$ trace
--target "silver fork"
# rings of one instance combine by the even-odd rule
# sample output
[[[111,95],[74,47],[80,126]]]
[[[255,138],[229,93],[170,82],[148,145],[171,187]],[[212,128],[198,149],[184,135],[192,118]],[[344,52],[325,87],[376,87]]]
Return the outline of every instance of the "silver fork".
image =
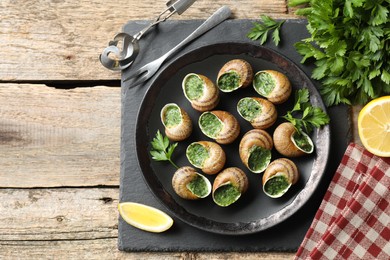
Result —
[[[132,80],[129,86],[134,87],[147,80],[155,74],[166,59],[183,47],[187,44],[192,41],[230,17],[231,11],[229,7],[224,6],[219,9],[213,14],[202,24],[193,32],[186,38],[165,54],[159,58],[147,64],[140,68],[122,81],[125,82]]]

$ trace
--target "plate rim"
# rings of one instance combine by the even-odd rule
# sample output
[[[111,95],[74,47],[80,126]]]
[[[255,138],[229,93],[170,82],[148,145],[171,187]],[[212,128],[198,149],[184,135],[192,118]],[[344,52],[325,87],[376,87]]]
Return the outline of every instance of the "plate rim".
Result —
[[[153,110],[146,104],[146,98],[153,94],[157,96],[164,85],[164,82],[158,88],[154,87],[159,80],[163,80],[164,73],[173,66],[181,62],[185,66],[201,61],[215,55],[237,55],[244,54],[258,59],[252,52],[259,53],[269,52],[281,58],[295,67],[308,84],[310,93],[315,92],[315,96],[320,98],[315,102],[325,111],[327,110],[323,101],[317,89],[312,81],[302,69],[293,61],[281,53],[268,47],[252,44],[253,43],[229,41],[204,45],[187,51],[170,60],[170,62],[160,70],[150,83],[145,84],[148,88],[142,98],[135,122],[135,133],[134,137],[137,163],[141,171],[142,176],[149,189],[157,200],[176,217],[185,223],[196,228],[213,233],[228,235],[243,235],[257,233],[268,229],[286,220],[295,214],[301,207],[307,203],[317,188],[326,170],[329,157],[331,140],[330,125],[323,126],[321,129],[316,129],[316,134],[318,137],[319,131],[324,132],[328,137],[325,141],[325,146],[321,147],[327,157],[320,160],[316,157],[313,162],[313,168],[309,178],[302,189],[295,196],[290,203],[278,211],[264,218],[249,222],[241,222],[229,223],[221,222],[209,219],[202,216],[194,215],[178,204],[174,198],[166,191],[160,181],[155,177],[151,179],[149,175],[155,176],[151,163],[149,153],[145,145],[140,145],[140,136],[151,137],[146,133],[145,128],[141,129],[140,122],[144,120],[140,115],[145,113],[145,109]],[[195,53],[204,53],[195,60],[185,61],[185,57]],[[224,48],[217,48],[221,46],[230,48],[239,49],[238,53],[227,53]],[[313,173],[314,166],[322,167],[322,172],[319,176]],[[275,223],[269,220],[277,218],[282,220]],[[145,159],[149,162],[147,166],[140,161]],[[145,175],[145,171],[150,171],[154,173]],[[212,51],[207,51],[210,49],[218,49],[218,52]],[[145,150],[147,155],[140,156]],[[311,192],[311,196],[306,194]]]

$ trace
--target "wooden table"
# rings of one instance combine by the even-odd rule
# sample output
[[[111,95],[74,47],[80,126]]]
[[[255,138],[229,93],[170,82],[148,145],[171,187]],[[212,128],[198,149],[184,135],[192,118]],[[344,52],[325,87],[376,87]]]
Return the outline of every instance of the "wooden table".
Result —
[[[281,259],[290,258],[295,254],[274,252],[264,253],[124,253],[117,250],[117,211],[120,163],[119,153],[120,141],[120,74],[105,69],[98,60],[98,55],[126,21],[152,19],[165,7],[165,1],[146,0],[142,1],[130,0],[105,1],[101,0],[47,0],[27,1],[1,0],[0,5],[0,173],[0,259],[24,258],[29,259],[145,259],[253,259]],[[297,18],[283,0],[199,0],[182,16],[175,15],[172,19],[205,19],[215,10],[224,5],[230,6],[236,18],[258,18],[260,14],[282,19]],[[355,120],[359,108],[353,107]]]

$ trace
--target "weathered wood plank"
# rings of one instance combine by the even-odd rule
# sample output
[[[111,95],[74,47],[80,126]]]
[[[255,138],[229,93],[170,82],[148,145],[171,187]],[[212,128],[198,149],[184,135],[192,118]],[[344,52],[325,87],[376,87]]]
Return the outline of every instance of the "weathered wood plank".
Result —
[[[51,0],[23,1],[3,0],[0,3],[0,56],[2,60],[0,64],[0,81],[85,80],[119,79],[121,74],[112,72],[104,68],[98,60],[98,56],[115,34],[120,31],[123,24],[129,20],[142,20],[155,18],[165,7],[165,0],[156,1],[152,0],[138,1],[119,0],[115,1],[91,0]],[[267,14],[273,17],[282,18],[295,17],[288,13],[285,0],[209,0],[207,1],[198,1],[186,12],[180,16],[175,15],[170,19],[205,19],[221,6],[226,5],[230,6],[236,18],[258,18],[260,14]]]
[[[64,89],[57,89],[43,85],[17,84],[0,84],[0,187],[44,187],[67,186],[119,185],[120,159],[120,87],[103,87]]]
[[[161,253],[133,252],[129,253],[118,251],[116,244],[118,239],[112,238],[107,239],[89,240],[59,241],[0,241],[1,252],[0,257],[4,257],[4,259],[37,259],[41,260],[48,259],[103,259],[107,260],[112,259],[125,259],[134,260],[138,259],[161,260],[191,259],[190,254],[188,253]]]
[[[118,197],[118,189],[104,189],[94,188],[92,189],[0,189],[0,195],[2,202],[0,206],[0,258],[13,259],[54,259],[76,259],[88,257],[90,259],[214,259],[270,259],[285,259],[293,254],[289,253],[148,253],[144,252],[136,253],[126,253],[117,251],[117,223],[118,213],[117,209]]]
[[[117,208],[119,192],[117,188],[99,189],[100,188],[88,189],[73,189],[66,188],[62,189],[0,189],[0,196],[3,200],[0,204],[0,241],[51,240],[88,240],[104,238],[116,238],[118,234],[117,226],[118,214]]]

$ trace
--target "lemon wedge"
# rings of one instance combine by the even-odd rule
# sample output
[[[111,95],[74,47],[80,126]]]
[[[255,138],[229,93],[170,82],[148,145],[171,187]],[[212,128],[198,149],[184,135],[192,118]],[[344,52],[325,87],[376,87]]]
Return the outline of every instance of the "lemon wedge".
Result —
[[[358,131],[360,139],[364,147],[369,151],[374,154],[378,156],[385,157],[390,157],[390,96],[384,96],[371,101],[363,107],[359,114],[358,119]]]
[[[163,232],[169,229],[173,224],[173,219],[168,215],[162,211],[156,208],[142,204],[131,202],[124,202],[118,204],[118,209],[121,216],[127,223],[133,226],[142,230],[157,233]]]

